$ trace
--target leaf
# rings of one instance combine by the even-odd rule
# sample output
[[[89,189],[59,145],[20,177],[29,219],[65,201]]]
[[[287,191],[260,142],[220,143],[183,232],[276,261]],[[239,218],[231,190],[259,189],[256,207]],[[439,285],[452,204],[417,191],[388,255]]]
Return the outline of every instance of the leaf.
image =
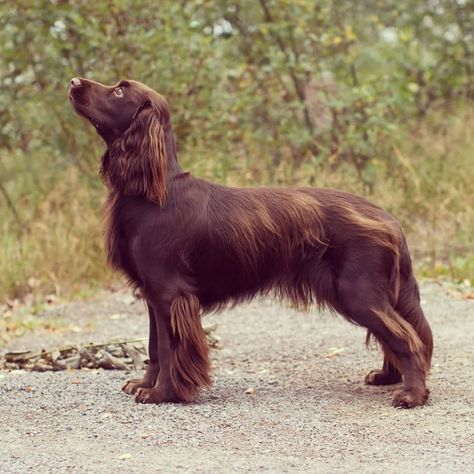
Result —
[[[334,357],[339,355],[346,350],[344,349],[346,348],[330,348],[330,350],[326,355],[325,353],[324,357],[329,358]]]

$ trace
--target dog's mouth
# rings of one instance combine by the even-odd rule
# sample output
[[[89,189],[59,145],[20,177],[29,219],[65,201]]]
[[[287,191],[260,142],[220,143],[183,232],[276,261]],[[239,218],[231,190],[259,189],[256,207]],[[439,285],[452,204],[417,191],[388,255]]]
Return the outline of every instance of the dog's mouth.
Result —
[[[83,111],[76,109],[76,110],[79,114],[80,115],[89,121],[96,129],[96,130],[100,130],[101,126],[101,125],[97,119],[93,116]]]
[[[87,118],[98,131],[100,128],[100,122],[99,124],[98,120],[91,116],[85,116],[85,118]]]
[[[89,113],[87,109],[85,104],[82,102],[70,91],[69,96],[70,101],[74,109],[78,114],[86,119],[98,130],[102,127],[98,119]]]

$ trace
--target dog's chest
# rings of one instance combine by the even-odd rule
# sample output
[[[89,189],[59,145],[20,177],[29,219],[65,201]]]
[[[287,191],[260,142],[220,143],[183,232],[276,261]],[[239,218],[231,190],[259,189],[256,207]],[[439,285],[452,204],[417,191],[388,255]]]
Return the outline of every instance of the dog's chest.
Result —
[[[136,280],[136,271],[131,252],[131,245],[133,236],[137,231],[133,216],[139,214],[131,208],[123,198],[115,198],[112,196],[106,204],[105,209],[105,244],[107,255],[107,261],[112,267],[123,272],[132,280]]]

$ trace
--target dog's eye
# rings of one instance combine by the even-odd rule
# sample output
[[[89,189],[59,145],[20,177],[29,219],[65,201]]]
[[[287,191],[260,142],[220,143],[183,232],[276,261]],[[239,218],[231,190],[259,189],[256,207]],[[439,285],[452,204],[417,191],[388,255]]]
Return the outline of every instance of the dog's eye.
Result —
[[[114,91],[113,91],[115,95],[115,96],[119,97],[123,97],[124,95],[123,89],[121,87],[114,89]]]

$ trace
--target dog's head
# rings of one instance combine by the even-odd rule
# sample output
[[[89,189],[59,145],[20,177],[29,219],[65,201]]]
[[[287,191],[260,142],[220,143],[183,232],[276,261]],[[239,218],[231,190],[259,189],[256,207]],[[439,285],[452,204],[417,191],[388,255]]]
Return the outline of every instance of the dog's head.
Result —
[[[107,86],[91,80],[82,78],[74,78],[70,80],[69,98],[76,112],[87,119],[96,129],[98,133],[109,146],[116,140],[122,137],[136,119],[143,115],[149,115],[154,112],[163,124],[169,120],[168,106],[164,97],[140,82],[129,80],[123,80],[112,86]]]
[[[91,80],[82,78],[73,78],[70,83],[69,99],[76,112],[88,120],[107,144],[108,148],[102,159],[101,173],[108,184],[126,195],[139,196],[143,195],[155,202],[163,204],[166,192],[165,184],[167,165],[165,133],[168,129],[170,117],[169,108],[164,97],[138,81],[123,80],[113,86],[107,86]]]

